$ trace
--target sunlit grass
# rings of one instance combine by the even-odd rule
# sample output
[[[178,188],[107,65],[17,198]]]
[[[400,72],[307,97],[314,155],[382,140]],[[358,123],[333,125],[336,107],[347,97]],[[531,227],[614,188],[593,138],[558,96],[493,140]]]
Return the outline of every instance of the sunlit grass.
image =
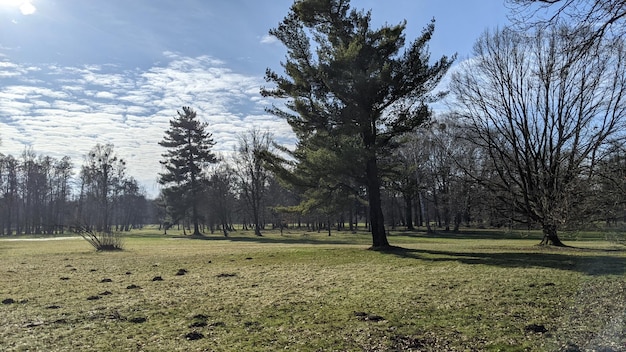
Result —
[[[370,242],[369,234],[298,232],[267,232],[262,239],[238,230],[226,239],[216,234],[205,239],[184,239],[174,232],[166,238],[153,229],[134,233],[125,239],[123,252],[97,253],[82,239],[43,241],[0,241],[0,300],[12,299],[14,303],[1,304],[0,350],[12,351],[53,350],[113,351],[128,350],[161,351],[273,351],[277,350],[312,351],[463,351],[470,350],[513,351],[604,350],[626,351],[626,254],[610,242],[581,239],[572,244],[578,248],[550,249],[535,246],[539,241],[514,234],[496,239],[479,234],[428,236],[422,233],[395,233],[389,240],[405,249],[384,253],[367,250]]]

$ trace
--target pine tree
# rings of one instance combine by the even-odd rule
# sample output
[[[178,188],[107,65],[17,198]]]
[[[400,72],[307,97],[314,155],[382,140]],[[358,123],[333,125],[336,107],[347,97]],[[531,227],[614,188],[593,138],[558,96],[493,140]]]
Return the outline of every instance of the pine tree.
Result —
[[[373,247],[384,248],[389,246],[384,225],[381,196],[381,164],[396,146],[395,138],[414,129],[428,119],[430,112],[426,104],[437,97],[430,94],[454,60],[444,57],[430,66],[427,45],[434,31],[434,23],[430,23],[415,41],[405,46],[404,23],[373,29],[370,25],[371,13],[351,10],[347,0],[302,0],[294,3],[289,14],[277,28],[270,30],[270,34],[276,37],[288,48],[287,60],[283,65],[286,76],[282,76],[268,68],[265,79],[276,87],[263,89],[262,93],[266,96],[287,100],[285,109],[274,107],[269,111],[289,122],[299,140],[298,149],[294,154],[298,171],[312,175],[324,175],[322,180],[330,190],[345,183],[341,179],[347,176],[366,188],[370,212]],[[336,162],[329,165],[324,159],[313,157],[312,153],[332,154]]]
[[[201,235],[199,228],[200,219],[199,206],[203,188],[207,181],[206,166],[217,161],[215,156],[211,149],[215,145],[210,132],[206,131],[208,124],[197,119],[196,112],[189,107],[183,107],[183,112],[177,111],[178,116],[170,121],[170,129],[165,132],[165,138],[158,144],[168,149],[166,153],[162,154],[163,160],[159,162],[164,166],[165,172],[159,174],[159,183],[165,186],[163,192],[170,215],[175,222],[179,221],[190,212],[191,221],[194,226],[193,236]]]

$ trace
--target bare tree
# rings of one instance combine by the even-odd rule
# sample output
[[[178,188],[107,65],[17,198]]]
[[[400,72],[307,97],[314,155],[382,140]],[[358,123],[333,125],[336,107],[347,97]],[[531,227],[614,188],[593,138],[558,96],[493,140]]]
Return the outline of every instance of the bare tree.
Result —
[[[593,186],[597,192],[597,196],[589,199],[593,204],[593,208],[597,210],[598,220],[603,220],[607,226],[626,222],[626,145],[623,143],[619,144],[615,143],[608,151],[608,157],[601,161],[598,165],[598,170],[596,179]]]
[[[224,236],[228,237],[228,231],[233,229],[232,222],[232,215],[234,211],[236,200],[236,196],[235,192],[236,186],[236,180],[235,172],[230,165],[221,160],[216,167],[211,173],[208,181],[209,185],[206,190],[209,201],[206,210],[208,214],[207,218],[212,232],[215,226],[221,227]]]
[[[580,28],[592,28],[587,38],[589,46],[594,41],[609,35],[618,38],[626,34],[626,2],[622,0],[507,0],[513,11],[511,18],[513,22],[524,27],[535,26],[545,27],[551,25],[559,26],[563,24]]]
[[[471,141],[479,147],[492,168],[491,174],[482,176],[479,180],[512,209],[516,220],[540,225],[543,230],[543,244],[562,245],[556,230],[573,217],[583,214],[582,201],[589,189],[588,185],[596,170],[597,162],[603,158],[610,144],[619,141],[623,143],[626,114],[626,60],[622,41],[597,41],[591,48],[573,47],[577,42],[570,41],[573,32],[564,30],[538,31],[529,36],[507,29],[493,33],[486,33],[475,44],[475,59],[468,61],[453,75],[451,89],[456,99],[457,113],[466,120]]]
[[[262,217],[264,209],[264,202],[269,180],[271,174],[263,165],[262,153],[270,151],[273,143],[272,135],[268,132],[262,132],[257,129],[253,129],[239,136],[239,143],[234,157],[236,174],[238,178],[241,197],[243,198],[252,218],[254,227],[255,235],[261,236],[262,221]]]
[[[22,154],[20,159],[16,159],[11,156],[0,156],[0,234],[5,227],[9,235],[14,229],[17,233],[34,234],[50,234],[63,231],[65,218],[69,210],[67,204],[70,193],[71,164],[70,159],[66,157],[59,161],[49,156],[37,155],[32,149],[28,148]]]
[[[96,231],[103,232],[110,232],[113,221],[114,202],[119,189],[120,185],[126,178],[125,172],[126,168],[126,162],[117,155],[112,144],[102,145],[98,144],[89,151],[85,158],[85,162],[81,169],[80,178],[80,189],[78,211],[78,221],[89,228],[94,227]]]
[[[19,203],[19,161],[10,155],[2,156],[0,163],[0,196],[2,199],[1,207],[3,228],[2,233],[10,235],[13,234],[14,227],[17,226],[18,230],[16,231],[19,235],[19,223],[20,215],[18,201]]]

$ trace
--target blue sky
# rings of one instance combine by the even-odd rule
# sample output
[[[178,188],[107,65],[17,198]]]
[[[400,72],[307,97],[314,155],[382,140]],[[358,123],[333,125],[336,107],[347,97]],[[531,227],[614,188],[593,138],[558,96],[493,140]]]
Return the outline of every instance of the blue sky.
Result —
[[[29,146],[37,153],[55,157],[70,156],[77,167],[83,163],[83,155],[97,143],[113,143],[118,154],[127,160],[129,174],[138,179],[151,197],[158,193],[157,176],[162,148],[158,145],[171,119],[182,106],[191,106],[207,122],[216,142],[215,152],[227,154],[235,147],[238,135],[254,127],[270,131],[279,139],[289,144],[291,133],[285,122],[265,113],[264,108],[272,103],[259,96],[259,88],[264,85],[264,71],[269,67],[280,72],[280,63],[286,55],[283,46],[267,35],[269,29],[277,26],[287,13],[293,0],[0,0],[0,153],[18,156]],[[457,62],[470,58],[473,43],[484,30],[506,26],[508,10],[502,0],[351,0],[352,8],[371,10],[374,25],[395,24],[407,19],[407,40],[413,40],[433,17],[436,21],[436,30],[429,47],[433,58],[458,53]]]

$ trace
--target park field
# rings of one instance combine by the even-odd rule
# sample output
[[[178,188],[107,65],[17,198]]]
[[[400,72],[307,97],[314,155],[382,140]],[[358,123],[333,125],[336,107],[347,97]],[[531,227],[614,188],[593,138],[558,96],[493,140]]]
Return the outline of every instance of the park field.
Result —
[[[299,231],[267,232],[261,239],[241,230],[226,238],[212,235],[202,240],[144,230],[125,236],[123,252],[97,252],[82,238],[59,238],[52,240],[0,239],[0,351],[452,351],[626,351],[626,247],[599,235],[564,237],[570,248],[548,248],[536,246],[541,237],[527,234],[464,231],[458,234],[427,235],[420,232],[392,232],[388,240],[401,248],[388,252],[368,251],[370,236],[366,233],[308,233]]]

